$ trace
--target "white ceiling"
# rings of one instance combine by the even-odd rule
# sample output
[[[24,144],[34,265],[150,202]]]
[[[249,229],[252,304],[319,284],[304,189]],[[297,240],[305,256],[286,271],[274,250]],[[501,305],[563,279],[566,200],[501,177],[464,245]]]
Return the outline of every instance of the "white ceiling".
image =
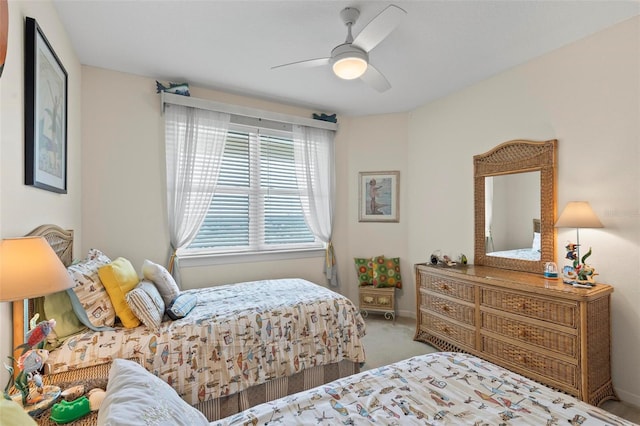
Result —
[[[640,15],[640,2],[636,0],[533,0],[471,1],[449,0],[436,1],[300,0],[296,1],[142,0],[53,0],[82,64],[151,77],[162,81],[187,82],[192,85],[300,106],[321,112],[360,115],[407,111],[636,15]],[[362,14],[353,28],[354,36],[391,2],[407,11],[407,15],[397,29],[370,53],[370,62],[387,77],[392,86],[387,92],[379,93],[359,80],[343,81],[333,75],[329,66],[319,68],[270,70],[272,66],[311,58],[328,57],[332,48],[344,42],[347,31],[338,13],[345,7],[357,7]]]

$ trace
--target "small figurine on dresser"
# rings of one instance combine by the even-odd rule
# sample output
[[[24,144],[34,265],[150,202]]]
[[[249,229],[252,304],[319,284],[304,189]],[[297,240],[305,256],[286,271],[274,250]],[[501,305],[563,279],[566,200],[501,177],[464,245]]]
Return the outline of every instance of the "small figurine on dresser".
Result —
[[[458,263],[454,262],[451,257],[446,254],[442,254],[441,250],[437,250],[431,254],[430,259],[430,263],[433,265],[442,264],[440,265],[450,266],[454,266]],[[466,257],[464,257],[465,262],[466,264]]]
[[[579,245],[574,243],[569,242],[565,247],[567,251],[566,258],[567,259],[572,261],[572,265],[566,265],[563,269],[563,282],[578,287],[584,287],[589,288],[595,286],[595,276],[599,274],[595,270],[595,268],[585,263],[586,259],[593,253],[591,247],[586,254],[579,259],[578,251]]]

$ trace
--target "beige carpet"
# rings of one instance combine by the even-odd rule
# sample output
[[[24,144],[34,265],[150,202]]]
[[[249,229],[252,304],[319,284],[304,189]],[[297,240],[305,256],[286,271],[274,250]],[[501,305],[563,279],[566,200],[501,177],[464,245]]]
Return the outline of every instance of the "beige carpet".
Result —
[[[424,343],[414,341],[415,329],[415,320],[410,318],[396,318],[395,324],[392,320],[387,320],[381,315],[370,314],[365,320],[367,334],[363,339],[366,356],[366,361],[361,370],[372,369],[421,354],[436,352],[436,349]],[[640,425],[640,408],[623,402],[613,401],[607,401],[602,404],[601,408]]]
[[[365,349],[366,361],[361,370],[372,369],[421,354],[436,352],[436,349],[431,346],[424,343],[414,341],[413,338],[415,334],[415,320],[410,318],[396,318],[395,324],[392,320],[387,320],[381,315],[370,314],[366,319],[366,328],[367,334],[362,341]]]

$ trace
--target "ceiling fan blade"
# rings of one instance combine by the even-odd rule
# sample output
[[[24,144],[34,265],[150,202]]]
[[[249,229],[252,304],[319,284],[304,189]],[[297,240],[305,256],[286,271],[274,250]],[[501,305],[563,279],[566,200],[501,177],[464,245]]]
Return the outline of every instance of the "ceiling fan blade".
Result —
[[[374,67],[369,63],[366,72],[359,78],[367,84],[374,88],[380,92],[384,92],[391,88],[391,86],[387,79]]]
[[[321,66],[329,64],[330,58],[317,58],[315,59],[305,60],[271,67],[271,69],[275,69],[284,67],[307,68]]]
[[[357,35],[352,44],[363,49],[366,53],[371,50],[387,37],[399,24],[407,12],[399,7],[394,5],[390,5],[385,9],[366,25],[364,29]]]

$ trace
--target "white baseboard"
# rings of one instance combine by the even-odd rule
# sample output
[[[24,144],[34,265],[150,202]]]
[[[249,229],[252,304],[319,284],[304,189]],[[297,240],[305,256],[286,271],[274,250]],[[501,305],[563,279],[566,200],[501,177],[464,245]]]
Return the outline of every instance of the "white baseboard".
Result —
[[[634,406],[640,409],[640,395],[634,394],[630,392],[627,392],[621,389],[617,388],[615,390],[618,396],[621,400],[623,402]]]

